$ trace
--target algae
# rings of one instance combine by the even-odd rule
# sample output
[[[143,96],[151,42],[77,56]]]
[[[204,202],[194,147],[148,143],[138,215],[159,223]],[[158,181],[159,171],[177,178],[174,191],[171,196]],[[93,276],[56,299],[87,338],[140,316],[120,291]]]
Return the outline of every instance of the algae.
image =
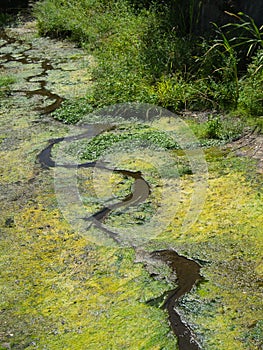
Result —
[[[59,210],[53,184],[53,172],[42,170],[36,160],[37,156],[51,138],[62,136],[68,131],[65,126],[41,114],[35,109],[51,102],[41,96],[28,96],[14,92],[1,100],[1,155],[3,162],[1,168],[1,202],[2,206],[1,227],[1,269],[2,273],[1,296],[1,322],[0,343],[2,348],[22,349],[26,348],[73,349],[94,349],[98,347],[102,349],[130,348],[174,349],[176,341],[170,331],[163,311],[145,306],[144,301],[166,288],[166,283],[153,281],[140,264],[134,265],[134,252],[130,249],[96,247],[75,231],[66,221]],[[88,64],[83,68],[88,56],[81,50],[74,48],[71,44],[36,37],[34,26],[30,24],[8,30],[8,35],[14,38],[18,36],[24,43],[21,53],[26,49],[26,54],[34,59],[34,63],[25,64],[24,70],[20,70],[20,63],[8,64],[4,63],[1,69],[2,73],[14,75],[16,83],[10,90],[34,88],[33,83],[41,72],[41,60],[50,58],[58,68],[58,74],[66,74],[54,88],[65,91],[73,98],[77,92],[71,88],[73,82],[78,89],[80,76],[82,81],[79,91],[83,92],[84,85],[87,90],[90,80]],[[52,89],[54,76],[49,74],[42,77],[48,84],[48,88]],[[14,48],[6,46],[7,53]],[[73,70],[68,70],[70,64]]]
[[[64,136],[69,131],[66,126],[37,111],[36,107],[50,104],[50,100],[41,96],[25,96],[15,92],[9,96],[1,96],[1,194],[2,214],[0,219],[1,225],[1,321],[0,344],[1,348],[22,349],[144,349],[168,350],[177,348],[177,342],[169,328],[166,314],[159,307],[148,305],[147,301],[158,297],[174,287],[175,281],[170,279],[169,270],[154,264],[149,272],[144,269],[143,256],[136,264],[135,251],[129,247],[95,245],[62,216],[53,182],[54,171],[42,169],[36,160],[39,153],[47,146],[48,140]],[[118,161],[118,166],[144,172],[152,190],[149,200],[140,206],[121,213],[115,212],[108,219],[108,224],[117,228],[130,225],[132,231],[140,229],[146,231],[143,249],[147,251],[172,247],[181,254],[197,260],[202,266],[201,272],[205,280],[180,300],[180,312],[194,330],[204,349],[210,350],[247,349],[255,350],[262,347],[262,310],[263,266],[262,262],[263,236],[262,229],[263,219],[262,188],[262,175],[256,173],[255,164],[246,158],[237,158],[229,151],[214,147],[205,151],[209,169],[207,197],[199,217],[187,230],[183,230],[185,215],[191,208],[191,200],[194,190],[192,174],[180,170],[180,166],[192,169],[186,156],[178,151],[169,151],[168,162],[163,153],[148,151],[148,158],[138,155],[139,148],[126,159],[115,149],[106,155],[112,163]],[[37,37],[34,25],[30,24],[8,30],[8,35],[23,41],[23,46],[13,44],[4,46],[5,54],[15,49],[16,55],[25,53],[34,60],[21,70],[21,63],[7,64],[5,60],[1,68],[1,74],[14,76],[14,84],[10,86],[11,90],[33,88],[37,77],[25,80],[35,74],[41,74],[41,61],[47,59],[52,60],[53,71],[44,76],[47,88],[66,97],[74,98],[83,96],[90,88],[90,56],[66,42]],[[116,174],[104,174],[100,171],[95,177],[90,169],[80,169],[78,173],[78,184],[86,212],[94,213],[113,195],[118,201],[130,192],[132,180]],[[153,235],[145,228],[160,206],[164,209],[160,221],[165,229]],[[163,119],[158,126],[162,130]]]

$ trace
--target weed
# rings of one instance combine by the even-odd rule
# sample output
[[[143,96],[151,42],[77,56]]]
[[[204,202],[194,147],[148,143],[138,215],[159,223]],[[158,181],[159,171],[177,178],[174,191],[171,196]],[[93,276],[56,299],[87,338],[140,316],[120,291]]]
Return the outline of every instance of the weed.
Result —
[[[87,100],[83,98],[79,98],[79,99],[63,101],[61,107],[58,109],[54,111],[53,116],[54,118],[63,122],[66,124],[75,124],[82,119],[82,118],[93,110],[92,105],[88,104]]]
[[[234,88],[234,93],[232,96],[232,100],[235,108],[237,106],[237,102],[239,95],[238,62],[238,58],[234,49],[230,41],[224,33],[223,30],[214,23],[215,31],[217,35],[217,38],[213,40],[211,45],[205,55],[209,55],[211,51],[215,51],[220,58],[221,65],[214,68],[213,75],[220,77],[220,80],[226,84],[230,82],[233,84],[232,88]]]
[[[206,136],[207,138],[216,139],[220,138],[221,122],[219,118],[217,117],[212,117],[210,116],[207,123],[206,124]]]
[[[238,20],[238,23],[229,23],[223,26],[222,29],[230,28],[229,34],[231,35],[232,47],[238,47],[242,46],[245,47],[246,55],[251,58],[253,54],[255,54],[256,50],[263,47],[263,24],[260,28],[256,25],[254,20],[249,16],[241,12],[240,11],[237,15],[232,13],[226,12],[228,14]]]
[[[89,143],[85,145],[85,148],[82,153],[82,159],[95,160],[107,150],[115,144],[119,144],[119,146],[123,146],[123,142],[132,140],[135,141],[139,141],[139,143],[145,143],[148,145],[153,145],[163,149],[177,149],[179,148],[178,144],[173,141],[165,132],[155,130],[150,128],[141,127],[141,125],[135,125],[121,130],[121,133],[116,132],[108,132],[97,136],[92,139]],[[130,142],[129,143],[130,148]]]
[[[0,76],[0,97],[2,97],[6,94],[7,94],[10,89],[10,85],[15,82],[15,79],[13,77],[7,76]]]
[[[248,72],[245,78],[240,81],[239,109],[241,109],[246,115],[255,116],[263,116],[263,88],[262,90],[263,82],[263,50],[259,50],[255,57],[253,59],[251,63],[248,68]]]

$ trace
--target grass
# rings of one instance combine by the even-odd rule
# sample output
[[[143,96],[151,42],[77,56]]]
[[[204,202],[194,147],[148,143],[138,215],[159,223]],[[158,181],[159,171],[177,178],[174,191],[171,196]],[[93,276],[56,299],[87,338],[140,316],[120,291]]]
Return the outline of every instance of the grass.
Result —
[[[226,113],[230,111],[237,110],[255,117],[262,115],[261,98],[256,99],[256,95],[261,85],[261,70],[262,64],[257,51],[261,44],[262,28],[258,28],[250,17],[238,14],[239,22],[220,28],[215,24],[215,31],[211,39],[198,38],[192,34],[187,36],[170,28],[168,19],[171,14],[166,7],[136,5],[136,12],[128,1],[112,1],[108,2],[87,0],[66,2],[46,0],[37,4],[35,8],[40,34],[58,37],[66,37],[74,41],[95,55],[97,63],[93,70],[93,89],[86,97],[88,105],[93,109],[122,102],[144,102],[156,104],[175,111],[186,109],[202,110],[207,109],[214,109]],[[247,74],[240,70],[240,62],[244,62],[244,56],[247,52],[254,58],[248,68]],[[252,104],[256,107],[249,106],[249,97],[256,86],[255,95]],[[236,35],[239,28],[253,38],[245,40],[245,35]],[[194,26],[193,7],[190,6],[188,16]],[[242,45],[243,51],[239,51]]]
[[[2,97],[6,95],[10,89],[10,85],[14,83],[15,82],[15,78],[8,76],[0,76],[0,97]]]

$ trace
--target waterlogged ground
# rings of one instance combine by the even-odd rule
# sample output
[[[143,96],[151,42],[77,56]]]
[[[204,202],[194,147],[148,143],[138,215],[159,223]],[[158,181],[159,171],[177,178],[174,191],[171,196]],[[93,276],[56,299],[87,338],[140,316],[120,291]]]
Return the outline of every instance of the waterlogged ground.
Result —
[[[256,160],[251,157],[236,157],[232,148],[212,148],[203,150],[208,167],[207,189],[200,192],[200,216],[191,202],[197,181],[191,174],[191,167],[184,153],[177,150],[168,152],[164,157],[164,151],[139,146],[129,151],[126,144],[118,145],[106,152],[105,160],[123,169],[142,172],[151,188],[150,196],[144,203],[123,212],[117,210],[105,219],[107,227],[124,230],[124,247],[114,243],[97,228],[92,227],[85,233],[81,219],[73,220],[79,209],[70,205],[71,191],[77,183],[82,202],[80,210],[92,215],[114,196],[118,200],[130,193],[131,178],[97,168],[73,170],[74,180],[61,169],[42,169],[37,159],[38,154],[48,145],[48,141],[68,134],[68,127],[54,120],[47,114],[48,108],[60,103],[58,96],[64,98],[83,97],[91,88],[90,68],[94,63],[93,58],[68,43],[37,37],[34,22],[19,27],[7,30],[8,37],[16,40],[1,39],[1,74],[12,77],[13,81],[9,91],[1,97],[1,202],[2,206],[1,225],[1,276],[0,349],[105,349],[164,350],[177,349],[177,340],[170,330],[166,312],[160,308],[161,302],[158,298],[166,291],[173,289],[176,283],[167,266],[152,260],[146,252],[162,249],[174,249],[180,254],[200,262],[203,279],[193,290],[181,299],[179,309],[183,319],[190,325],[203,350],[263,349],[262,293],[263,289],[263,264],[262,260],[263,238],[262,228],[263,224],[262,177]],[[64,156],[85,161],[85,141],[66,145],[62,150]],[[167,120],[162,118],[153,125],[158,130],[163,130]],[[158,212],[161,231],[151,220]],[[63,193],[59,186],[65,179],[68,185]],[[54,155],[61,156],[61,147],[54,148]],[[192,225],[187,225],[187,218],[192,220]],[[196,214],[187,216],[192,209]]]

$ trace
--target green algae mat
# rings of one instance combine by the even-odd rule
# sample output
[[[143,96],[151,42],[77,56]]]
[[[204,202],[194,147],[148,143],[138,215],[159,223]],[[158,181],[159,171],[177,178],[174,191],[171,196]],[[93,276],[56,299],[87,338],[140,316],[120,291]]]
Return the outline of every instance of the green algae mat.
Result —
[[[34,22],[7,29],[0,37],[0,64],[1,84],[0,88],[1,126],[1,269],[0,349],[106,349],[162,350],[179,349],[180,343],[169,325],[169,310],[163,307],[166,295],[177,288],[180,271],[172,271],[171,265],[153,259],[151,253],[164,250],[174,251],[183,257],[199,264],[201,279],[175,304],[182,321],[190,327],[196,348],[206,350],[263,349],[262,293],[263,287],[263,225],[262,176],[253,157],[236,157],[232,149],[213,147],[197,151],[188,141],[195,140],[184,125],[173,124],[167,116],[158,116],[154,121],[133,119],[114,121],[115,129],[109,126],[116,111],[109,110],[102,115],[94,113],[87,117],[76,127],[68,127],[50,117],[50,112],[58,107],[64,99],[85,97],[92,88],[92,67],[95,63],[91,56],[67,42],[37,37]],[[90,164],[100,159],[96,166],[68,167],[62,164]],[[100,221],[98,213],[109,207],[112,212]],[[136,201],[136,181],[140,192],[148,194]],[[133,205],[122,210],[118,203],[123,200]],[[77,138],[83,131],[87,132],[87,138]],[[110,232],[117,232],[119,238],[114,240]],[[96,226],[89,218],[98,218]],[[147,186],[143,188],[142,179],[146,180]],[[169,137],[175,129],[175,137]],[[130,198],[131,188],[135,194]],[[55,166],[46,162],[55,161]]]

